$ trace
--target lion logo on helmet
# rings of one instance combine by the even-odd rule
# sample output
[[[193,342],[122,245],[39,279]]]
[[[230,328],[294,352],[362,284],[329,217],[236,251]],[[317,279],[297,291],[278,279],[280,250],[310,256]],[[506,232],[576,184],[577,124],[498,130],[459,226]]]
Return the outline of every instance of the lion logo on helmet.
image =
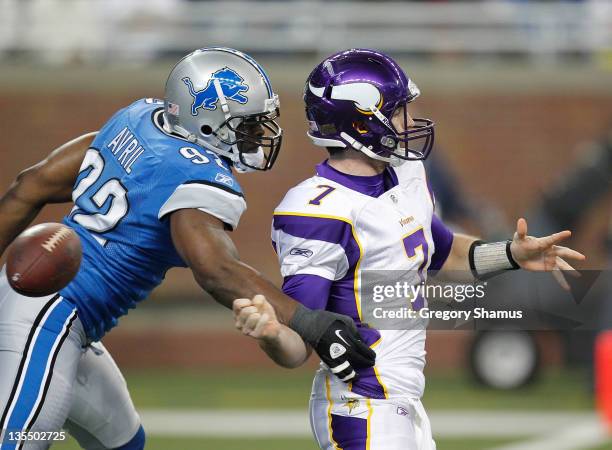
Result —
[[[182,78],[194,100],[191,107],[191,114],[195,117],[198,113],[198,109],[215,110],[219,100],[219,96],[215,87],[215,80],[218,80],[222,92],[226,99],[234,101],[241,104],[247,103],[248,98],[241,93],[248,91],[249,86],[244,83],[244,78],[240,76],[237,72],[227,67],[225,67],[213,73],[205,88],[199,91],[196,91],[190,78],[186,77]]]

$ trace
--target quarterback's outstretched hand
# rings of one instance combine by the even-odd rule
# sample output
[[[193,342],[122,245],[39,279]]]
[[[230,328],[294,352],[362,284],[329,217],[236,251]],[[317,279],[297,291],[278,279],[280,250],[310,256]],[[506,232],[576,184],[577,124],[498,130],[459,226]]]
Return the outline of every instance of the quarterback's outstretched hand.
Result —
[[[553,275],[564,290],[571,290],[561,271],[572,273],[578,275],[574,268],[566,262],[566,259],[580,261],[585,259],[584,255],[572,249],[557,244],[571,236],[571,232],[568,230],[558,232],[548,236],[539,238],[527,235],[527,222],[523,217],[517,220],[517,227],[510,248],[514,260],[522,269],[533,271],[551,271]]]

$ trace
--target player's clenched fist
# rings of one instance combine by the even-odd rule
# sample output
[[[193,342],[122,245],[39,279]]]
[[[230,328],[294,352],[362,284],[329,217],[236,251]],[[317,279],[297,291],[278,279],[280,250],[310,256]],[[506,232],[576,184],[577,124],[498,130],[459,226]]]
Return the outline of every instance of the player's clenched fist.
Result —
[[[233,303],[233,312],[236,328],[244,334],[257,339],[270,340],[278,339],[282,325],[278,321],[274,309],[263,295],[257,295],[252,299],[236,299]]]
[[[233,301],[233,311],[236,328],[246,335],[256,338],[264,351],[279,365],[290,368],[298,367],[307,360],[313,348],[334,375],[345,382],[355,381],[358,376],[356,369],[373,366],[376,355],[362,340],[352,320],[348,317],[327,311],[319,310],[311,310],[299,304],[288,327],[278,322],[274,309],[264,296],[258,294],[252,299],[238,299]]]

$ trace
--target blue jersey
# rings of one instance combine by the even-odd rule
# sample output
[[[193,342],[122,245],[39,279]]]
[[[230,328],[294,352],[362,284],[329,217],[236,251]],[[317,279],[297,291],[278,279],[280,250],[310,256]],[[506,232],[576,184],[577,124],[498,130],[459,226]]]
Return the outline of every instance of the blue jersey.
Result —
[[[163,128],[163,103],[158,100],[142,99],[117,112],[101,130],[86,154],[73,190],[74,208],[63,221],[78,233],[83,247],[83,259],[78,275],[60,294],[77,306],[79,316],[90,339],[98,340],[110,329],[116,325],[119,317],[125,314],[162,282],[168,268],[186,266],[173,246],[168,218],[170,213],[179,209],[194,208],[200,209],[220,219],[234,229],[246,207],[242,191],[231,170],[231,163],[213,152],[169,133]]]

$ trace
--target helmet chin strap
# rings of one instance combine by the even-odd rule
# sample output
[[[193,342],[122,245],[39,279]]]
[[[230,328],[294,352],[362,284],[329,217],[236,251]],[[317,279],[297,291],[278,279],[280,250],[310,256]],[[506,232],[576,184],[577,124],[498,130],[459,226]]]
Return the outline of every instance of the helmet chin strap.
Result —
[[[363,153],[370,158],[388,163],[393,167],[399,167],[407,161],[394,155],[387,157],[379,155],[345,132],[341,132],[340,136],[344,141],[332,139],[326,139],[313,136],[309,133],[306,134],[313,140],[314,145],[336,147],[340,144],[345,144],[344,147],[346,147],[346,143],[354,149]],[[363,108],[370,110],[390,131],[394,132],[388,120],[380,111],[376,106],[373,105],[368,108]],[[398,144],[396,150],[402,150]]]
[[[393,162],[391,157],[385,157],[377,154],[361,143],[346,133],[341,131],[340,135],[344,140],[348,142],[351,147],[356,150],[360,151],[365,154],[369,157],[373,159],[389,163]]]
[[[371,105],[368,109],[372,112],[374,116],[378,119],[392,132],[396,134],[392,126],[387,117],[383,115],[380,111],[375,105]],[[392,154],[390,157],[381,157],[377,154],[377,159],[383,160],[389,162],[392,167],[398,167],[407,161]],[[405,155],[406,150],[400,147],[399,142],[396,147],[396,151],[403,151]],[[372,157],[374,157],[363,150],[362,151]],[[371,150],[370,153],[375,154]]]
[[[349,143],[351,147],[365,154],[369,157],[373,159],[389,163],[393,167],[400,167],[406,160],[393,155],[386,157],[379,155],[346,133],[345,132],[341,132],[340,136]],[[376,118],[380,120],[390,131],[394,132],[388,120],[374,104],[368,108]],[[399,143],[396,150],[400,150]]]
[[[163,129],[169,133],[174,133],[180,136],[186,140],[193,143],[197,144],[209,150],[229,158],[233,161],[235,160],[239,160],[239,158],[235,158],[233,152],[223,149],[203,139],[199,138],[194,134],[190,133],[185,129],[179,125],[170,126],[169,123],[164,113]]]

